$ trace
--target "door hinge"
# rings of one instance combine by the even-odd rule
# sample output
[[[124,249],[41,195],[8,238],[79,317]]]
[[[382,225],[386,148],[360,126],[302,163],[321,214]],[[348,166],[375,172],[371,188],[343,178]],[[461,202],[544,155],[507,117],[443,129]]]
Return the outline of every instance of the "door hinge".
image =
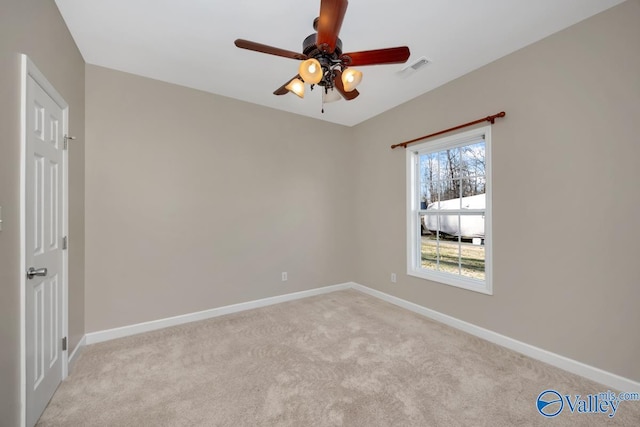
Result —
[[[65,235],[62,239],[62,248],[63,250],[67,250],[68,248],[68,237],[66,236]]]
[[[65,351],[67,350],[67,337],[63,337],[65,338],[62,338],[62,350]]]
[[[68,141],[71,140],[75,140],[76,138],[76,137],[65,135],[64,138],[64,150],[67,150],[68,148]]]

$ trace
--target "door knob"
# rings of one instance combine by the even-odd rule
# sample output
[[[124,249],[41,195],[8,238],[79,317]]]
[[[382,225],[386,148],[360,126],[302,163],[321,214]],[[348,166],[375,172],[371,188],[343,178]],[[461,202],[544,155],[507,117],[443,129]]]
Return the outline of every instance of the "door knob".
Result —
[[[38,276],[43,276],[43,277],[47,275],[47,268],[42,268],[36,269],[32,267],[28,267],[30,268],[27,271],[27,278],[29,279],[33,279],[33,277]]]

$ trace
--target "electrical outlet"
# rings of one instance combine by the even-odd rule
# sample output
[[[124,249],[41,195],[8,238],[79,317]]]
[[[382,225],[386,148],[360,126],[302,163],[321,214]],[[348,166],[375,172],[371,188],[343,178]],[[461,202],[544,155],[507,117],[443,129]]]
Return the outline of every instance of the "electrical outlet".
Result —
[[[283,282],[288,280],[288,276],[287,272],[282,272],[282,280]]]
[[[397,282],[397,278],[396,273],[391,273],[391,281],[392,283],[396,283]]]

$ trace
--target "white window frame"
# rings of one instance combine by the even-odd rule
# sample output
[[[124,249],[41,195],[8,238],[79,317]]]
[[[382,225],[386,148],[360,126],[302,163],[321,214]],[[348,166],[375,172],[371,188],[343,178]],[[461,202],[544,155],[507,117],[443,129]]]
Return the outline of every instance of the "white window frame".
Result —
[[[489,295],[493,295],[492,279],[492,207],[491,142],[491,126],[485,126],[479,128],[415,145],[408,147],[406,157],[407,187],[407,274],[416,277]],[[420,155],[468,145],[483,137],[485,144],[486,202],[485,215],[485,279],[481,280],[439,271],[428,270],[421,267],[421,226],[419,217],[420,207],[420,183],[418,159]]]

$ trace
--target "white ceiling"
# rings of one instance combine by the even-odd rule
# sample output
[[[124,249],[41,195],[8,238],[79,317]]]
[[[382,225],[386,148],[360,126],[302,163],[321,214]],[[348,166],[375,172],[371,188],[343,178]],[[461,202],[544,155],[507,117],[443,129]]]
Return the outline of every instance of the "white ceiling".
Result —
[[[327,104],[322,115],[320,90],[308,91],[303,100],[292,94],[277,97],[271,93],[297,74],[298,61],[235,48],[233,41],[241,38],[301,53],[303,39],[313,32],[312,22],[319,12],[321,0],[55,0],[86,62],[315,118],[349,126],[353,126],[512,52],[617,4],[622,0],[350,0],[340,34],[344,52],[349,52],[407,45],[412,53],[407,65],[424,56],[432,62],[411,75],[402,78],[398,73],[406,64],[384,65],[361,67],[365,77],[359,87],[360,96],[354,100]]]

